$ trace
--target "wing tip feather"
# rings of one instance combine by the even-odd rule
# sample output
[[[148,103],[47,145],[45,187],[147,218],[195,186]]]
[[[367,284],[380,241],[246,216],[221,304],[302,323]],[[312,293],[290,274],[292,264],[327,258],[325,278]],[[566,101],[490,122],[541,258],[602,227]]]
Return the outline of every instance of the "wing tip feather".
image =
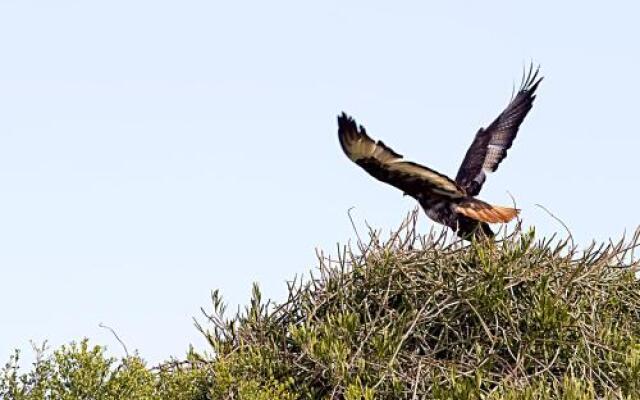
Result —
[[[523,73],[520,87],[519,92],[526,92],[532,95],[535,91],[540,83],[544,78],[544,76],[540,76],[540,70],[541,66],[539,64],[534,71],[534,65],[532,61],[529,66],[529,70],[527,74],[525,71],[527,70],[523,67]]]

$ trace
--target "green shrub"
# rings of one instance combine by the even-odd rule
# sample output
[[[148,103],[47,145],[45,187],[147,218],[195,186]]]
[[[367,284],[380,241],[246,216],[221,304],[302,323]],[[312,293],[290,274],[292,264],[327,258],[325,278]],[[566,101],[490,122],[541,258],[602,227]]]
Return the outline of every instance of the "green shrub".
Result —
[[[581,252],[568,240],[536,240],[534,232],[518,230],[498,241],[465,243],[440,235],[421,236],[415,233],[415,214],[385,241],[373,230],[366,244],[359,241],[355,249],[341,247],[336,257],[319,256],[319,267],[309,279],[290,281],[288,299],[278,304],[263,301],[256,285],[251,302],[241,313],[228,317],[218,291],[212,294],[212,309],[197,326],[212,347],[203,355],[191,351],[186,360],[149,368],[137,355],[118,360],[106,357],[102,347],[90,347],[87,341],[65,346],[48,355],[40,351],[33,369],[23,374],[17,367],[18,352],[0,373],[0,399],[15,400],[66,399],[366,399],[485,399],[496,400],[640,398],[640,283],[636,278],[632,251],[638,241],[590,247]]]
[[[589,399],[610,396],[640,398],[640,285],[630,264],[635,243],[610,244],[579,251],[568,241],[536,240],[533,231],[518,231],[499,241],[465,244],[442,235],[419,236],[415,233],[415,215],[385,242],[373,231],[367,244],[359,243],[356,250],[344,246],[335,259],[320,255],[319,270],[306,283],[290,282],[288,301],[275,305],[263,302],[257,287],[250,305],[241,313],[227,320],[217,291],[213,296],[213,312],[207,315],[208,327],[200,327],[216,352],[209,362],[240,363],[230,369],[236,383],[248,378],[262,382],[286,382],[288,390],[301,398],[370,398],[381,399],[418,398],[455,399],[478,398],[503,399]],[[253,354],[254,358],[231,358],[232,354]]]
[[[209,375],[206,367],[168,370],[165,368],[148,369],[141,357],[133,356],[118,360],[104,356],[104,348],[97,346],[90,347],[86,339],[63,347],[46,356],[44,349],[37,350],[37,358],[31,371],[20,374],[19,363],[19,351],[12,356],[0,375],[0,399],[13,400],[34,400],[57,399],[63,400],[92,399],[114,400],[119,399],[139,400],[164,399],[190,400],[195,399],[206,399],[209,388],[207,381]]]

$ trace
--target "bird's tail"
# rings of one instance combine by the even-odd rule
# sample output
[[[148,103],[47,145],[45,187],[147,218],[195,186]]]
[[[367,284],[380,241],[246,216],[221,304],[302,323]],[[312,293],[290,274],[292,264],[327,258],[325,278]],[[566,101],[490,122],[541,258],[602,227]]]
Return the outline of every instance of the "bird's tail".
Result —
[[[458,204],[456,210],[459,213],[473,219],[484,222],[491,223],[498,223],[502,222],[505,223],[510,221],[517,216],[520,210],[514,208],[491,205],[475,198],[469,198]]]

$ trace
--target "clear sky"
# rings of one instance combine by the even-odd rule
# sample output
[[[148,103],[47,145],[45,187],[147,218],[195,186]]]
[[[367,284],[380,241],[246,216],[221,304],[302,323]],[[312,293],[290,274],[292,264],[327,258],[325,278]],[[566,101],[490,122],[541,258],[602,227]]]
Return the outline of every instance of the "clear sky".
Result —
[[[29,340],[47,340],[54,346],[87,336],[117,356],[123,352],[109,332],[97,326],[101,321],[115,328],[130,349],[136,348],[152,363],[184,354],[189,344],[205,348],[191,321],[208,304],[210,290],[218,287],[231,305],[246,304],[252,282],[259,281],[266,297],[282,297],[285,281],[314,267],[316,246],[331,251],[354,236],[346,212],[353,205],[355,219],[389,231],[416,204],[392,188],[377,182],[347,160],[337,142],[335,117],[343,109],[401,154],[453,176],[477,128],[491,122],[505,106],[525,64],[531,60],[541,64],[545,77],[537,100],[507,158],[486,183],[480,197],[496,204],[510,204],[509,191],[517,200],[525,223],[545,235],[563,229],[535,204],[543,204],[567,223],[580,243],[619,237],[640,223],[637,204],[640,193],[638,108],[640,91],[639,8],[635,2],[521,2],[245,1],[89,1],[0,0],[0,362],[16,347],[29,350]],[[422,214],[421,229],[428,230],[432,223]]]

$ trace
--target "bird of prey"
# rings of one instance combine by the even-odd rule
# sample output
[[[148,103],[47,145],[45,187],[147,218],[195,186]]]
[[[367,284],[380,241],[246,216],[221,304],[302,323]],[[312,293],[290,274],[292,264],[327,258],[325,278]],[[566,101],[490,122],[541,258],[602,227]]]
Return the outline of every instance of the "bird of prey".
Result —
[[[520,126],[532,106],[537,88],[542,79],[538,74],[539,68],[534,71],[532,66],[527,73],[523,75],[521,86],[504,111],[486,128],[479,129],[461,164],[455,180],[425,166],[406,160],[381,141],[375,141],[368,136],[363,126],[358,126],[354,120],[343,112],[338,118],[338,137],[343,150],[349,158],[375,178],[401,190],[406,194],[416,199],[431,219],[454,230],[459,237],[466,239],[474,237],[493,237],[494,233],[488,223],[503,223],[511,220],[518,215],[519,209],[491,205],[476,198],[481,189],[487,174],[495,171],[511,147]]]

